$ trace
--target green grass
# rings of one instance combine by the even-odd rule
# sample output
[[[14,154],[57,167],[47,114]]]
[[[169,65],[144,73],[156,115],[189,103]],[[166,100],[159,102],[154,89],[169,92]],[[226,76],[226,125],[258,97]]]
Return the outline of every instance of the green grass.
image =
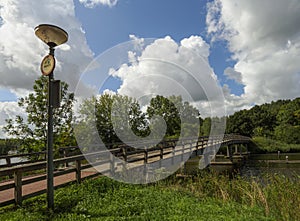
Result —
[[[283,142],[275,140],[269,138],[261,137],[253,137],[252,139],[254,146],[254,151],[258,152],[262,152],[273,153],[278,151],[278,150],[282,152],[300,152],[300,144],[287,144]]]
[[[231,180],[226,176],[219,176],[215,174],[202,173],[198,177],[188,178],[180,178],[172,177],[154,184],[144,185],[135,185],[120,183],[104,177],[93,180],[88,180],[79,185],[74,185],[55,191],[55,208],[54,212],[48,212],[46,207],[45,196],[38,197],[25,201],[23,207],[19,208],[8,207],[0,209],[0,220],[31,220],[144,220],[300,220],[300,186],[299,177],[296,182],[283,177],[268,177],[261,183],[254,180],[246,180],[239,178]]]

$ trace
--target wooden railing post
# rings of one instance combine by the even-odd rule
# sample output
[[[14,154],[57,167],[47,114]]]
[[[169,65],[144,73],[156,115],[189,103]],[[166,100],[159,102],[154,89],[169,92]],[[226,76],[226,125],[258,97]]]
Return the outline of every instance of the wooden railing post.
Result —
[[[182,149],[181,154],[182,152],[181,158],[181,162],[183,162],[184,158],[184,154],[185,144],[183,140],[182,143]]]
[[[148,162],[148,152],[147,148],[145,148],[144,153],[144,164],[147,164]]]
[[[163,145],[160,144],[159,146],[160,148],[160,159],[163,159]]]
[[[163,152],[163,145],[161,144],[159,144],[160,152],[160,156],[159,165],[160,169],[162,166]]]
[[[67,150],[65,149],[63,150],[64,158],[66,158],[68,154],[67,155]],[[67,161],[65,164],[65,167],[68,167],[69,165]]]
[[[232,162],[233,158],[233,152],[232,145],[229,145],[229,158]]]
[[[6,156],[6,165],[7,167],[11,167],[12,166],[11,163],[11,157],[10,156]],[[10,173],[9,178],[12,179],[13,177],[12,173],[11,175]]]
[[[247,143],[245,144],[247,155],[249,155],[248,148],[248,144]]]
[[[127,149],[125,145],[121,147],[122,151],[123,158],[126,163],[127,161]]]
[[[8,167],[11,167],[11,157],[10,156],[6,156],[6,163]]]
[[[172,148],[172,165],[174,165],[175,157],[175,153],[176,155],[175,150],[175,145],[172,144],[171,146]]]
[[[21,170],[17,170],[14,174],[14,182],[15,186],[14,191],[14,197],[15,203],[16,205],[21,206],[22,204],[22,172]]]
[[[242,150],[243,146],[241,145],[239,145],[239,153],[241,157],[242,155]]]
[[[115,163],[114,156],[111,152],[110,157],[110,166],[111,176],[114,176],[115,172]]]
[[[77,183],[81,183],[81,160],[77,160],[75,161],[76,163],[76,179]]]
[[[226,147],[226,156],[229,158],[230,157],[229,146],[228,144]]]
[[[126,170],[127,155],[127,150],[125,145],[123,146],[121,146],[121,148],[123,159],[124,160],[122,164],[124,170]]]
[[[196,153],[196,157],[198,155],[198,151],[199,139],[196,141],[196,147],[195,145]]]

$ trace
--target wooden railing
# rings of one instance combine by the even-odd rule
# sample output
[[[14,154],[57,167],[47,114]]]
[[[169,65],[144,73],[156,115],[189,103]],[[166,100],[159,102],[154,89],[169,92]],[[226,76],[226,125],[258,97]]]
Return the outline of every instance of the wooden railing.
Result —
[[[108,173],[115,173],[117,169],[124,165],[119,165],[111,155],[110,153],[128,163],[138,165],[146,164],[171,158],[172,164],[173,164],[176,157],[183,157],[184,154],[191,154],[192,152],[198,155],[202,155],[205,148],[211,146],[219,144],[224,145],[228,145],[246,143],[250,142],[250,138],[237,135],[225,135],[224,137],[220,136],[208,137],[200,137],[197,139],[183,139],[180,144],[177,139],[161,141],[158,145],[151,146],[151,143],[143,143],[144,149],[134,149],[134,143],[128,145],[120,144],[116,148],[108,150],[72,156],[67,156],[63,158],[54,160],[55,167],[62,165],[68,165],[73,163],[73,166],[70,166],[61,171],[57,170],[54,174],[54,177],[56,177],[71,173],[76,173],[76,182],[80,183],[82,179],[82,171],[89,168],[102,165],[108,165],[107,169],[101,171],[103,174]],[[46,161],[32,163],[22,162],[23,165],[14,166],[0,170],[0,178],[13,177],[13,181],[9,182],[0,183],[0,199],[1,197],[1,191],[5,191],[10,189],[14,189],[14,198],[6,201],[0,202],[0,206],[3,206],[15,203],[20,206],[23,200],[30,198],[47,192],[46,189],[25,195],[22,194],[22,187],[29,184],[44,180],[47,178],[45,174],[41,174],[38,176],[31,177],[25,179],[25,174],[46,169]],[[86,160],[88,158],[94,158],[95,160],[92,165],[88,164]],[[99,176],[98,172],[84,178]],[[66,185],[66,183],[54,187],[56,189]],[[16,156],[20,157],[27,156],[22,154]],[[42,152],[37,154],[46,154]],[[10,156],[11,159],[14,156]]]
[[[40,152],[26,153],[22,154],[4,155],[0,156],[0,160],[5,160],[5,163],[0,164],[0,169],[10,167],[21,165],[29,164],[39,162],[45,161],[46,159],[46,151],[42,151]],[[72,146],[68,147],[63,147],[59,148],[59,158],[63,158],[76,155],[76,152],[78,155],[78,151],[80,153],[79,147],[75,146]]]
[[[0,185],[0,197],[1,195],[1,191],[9,190],[10,189],[14,189],[14,199],[6,201],[0,203],[0,207],[14,203],[21,206],[22,200],[24,200],[47,192],[45,190],[38,191],[27,195],[22,195],[22,188],[26,185],[38,182],[44,180],[47,178],[45,174],[40,174],[39,176],[35,176],[24,179],[23,175],[29,172],[32,173],[36,171],[45,170],[46,168],[46,161],[43,161],[21,166],[17,166],[0,170],[0,177],[9,177],[13,176],[13,182],[5,183],[4,185]],[[81,176],[82,171],[93,166],[89,164],[81,164],[85,159],[85,155],[78,155],[54,160],[54,165],[57,166],[63,164],[70,163],[74,163],[75,166],[69,167],[61,171],[58,170],[54,172],[54,177],[56,177],[71,173],[76,173],[76,182],[80,183],[82,179]],[[109,163],[109,160],[102,160],[92,165],[98,165],[105,164]],[[84,178],[87,178],[93,177],[99,175],[99,173],[95,173],[91,175]],[[56,186],[55,185],[55,189],[59,188],[66,185],[71,182]],[[86,155],[89,157],[93,155],[98,156],[99,152],[95,153]]]

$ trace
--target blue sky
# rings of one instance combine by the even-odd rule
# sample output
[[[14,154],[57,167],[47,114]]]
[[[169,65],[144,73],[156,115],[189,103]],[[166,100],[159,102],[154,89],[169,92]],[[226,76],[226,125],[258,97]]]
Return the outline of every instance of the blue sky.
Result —
[[[115,6],[111,8],[106,6],[100,5],[92,9],[87,8],[75,0],[75,9],[76,15],[81,22],[86,34],[88,44],[95,54],[99,54],[116,45],[129,40],[129,35],[132,34],[142,38],[162,38],[166,36],[171,36],[175,41],[179,42],[183,39],[193,35],[199,35],[208,42],[211,42],[206,31],[206,13],[207,15],[206,1],[202,0],[191,0],[185,5],[182,0],[166,0],[162,1],[156,0],[136,0],[131,1],[121,1]],[[211,52],[209,61],[215,72],[218,76],[221,84],[225,83],[229,85],[233,93],[237,95],[241,95],[243,91],[243,86],[234,82],[234,81],[226,78],[223,73],[228,66],[234,66],[235,62],[230,57],[230,53],[227,49],[225,41],[219,41],[211,44]],[[117,84],[112,86],[113,89],[117,88]]]
[[[106,5],[99,4],[92,8],[87,7],[78,1],[74,1],[76,19],[80,22],[84,31],[88,46],[94,54],[96,56],[108,49],[123,42],[129,41],[129,35],[134,35],[141,38],[162,38],[168,35],[177,42],[192,35],[201,36],[208,44],[211,40],[206,31],[207,27],[206,21],[207,9],[207,1],[201,0],[191,0],[186,3],[181,0],[166,0],[162,1],[156,0],[127,0],[125,1],[120,1],[114,6],[110,7]],[[210,45],[210,50],[209,63],[217,75],[221,85],[225,84],[229,85],[232,93],[240,96],[243,92],[243,86],[228,78],[224,74],[225,68],[234,66],[235,62],[230,58],[231,54],[227,49],[226,41],[216,41]],[[0,88],[0,101],[16,101],[18,96],[5,87]],[[115,90],[119,88],[121,82],[118,80],[109,80],[110,89]]]
[[[75,2],[76,15],[82,23],[87,35],[88,42],[95,48],[95,52],[99,53],[117,44],[128,40],[129,34],[134,34],[141,37],[155,38],[164,37],[169,34],[174,40],[178,41],[190,35],[205,35],[205,10],[205,2],[196,0],[189,1],[189,4],[182,4],[182,1],[178,0],[169,0],[161,1],[153,0],[151,1],[143,0],[137,1],[120,1],[115,7],[111,8],[104,6],[98,6],[93,9],[86,8],[82,4]]]

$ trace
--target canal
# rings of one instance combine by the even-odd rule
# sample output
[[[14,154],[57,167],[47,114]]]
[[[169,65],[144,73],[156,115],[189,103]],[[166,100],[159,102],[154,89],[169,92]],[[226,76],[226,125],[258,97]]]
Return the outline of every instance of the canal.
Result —
[[[291,177],[300,177],[300,153],[280,153],[279,156],[276,152],[275,154],[251,154],[243,160],[241,161],[239,157],[233,159],[233,165],[229,158],[227,158],[223,155],[218,155],[215,160],[212,161],[208,168],[213,171],[220,173],[230,173],[244,177],[258,177],[267,175],[277,174],[286,176]],[[197,173],[199,165],[199,158],[195,157],[186,162],[184,167],[181,169],[180,173],[191,174]]]
[[[300,153],[281,153],[279,154],[252,154],[249,158],[245,163],[240,169],[240,175],[248,177],[253,176],[259,177],[268,174],[272,175],[274,174],[283,175],[289,177],[300,177]]]

